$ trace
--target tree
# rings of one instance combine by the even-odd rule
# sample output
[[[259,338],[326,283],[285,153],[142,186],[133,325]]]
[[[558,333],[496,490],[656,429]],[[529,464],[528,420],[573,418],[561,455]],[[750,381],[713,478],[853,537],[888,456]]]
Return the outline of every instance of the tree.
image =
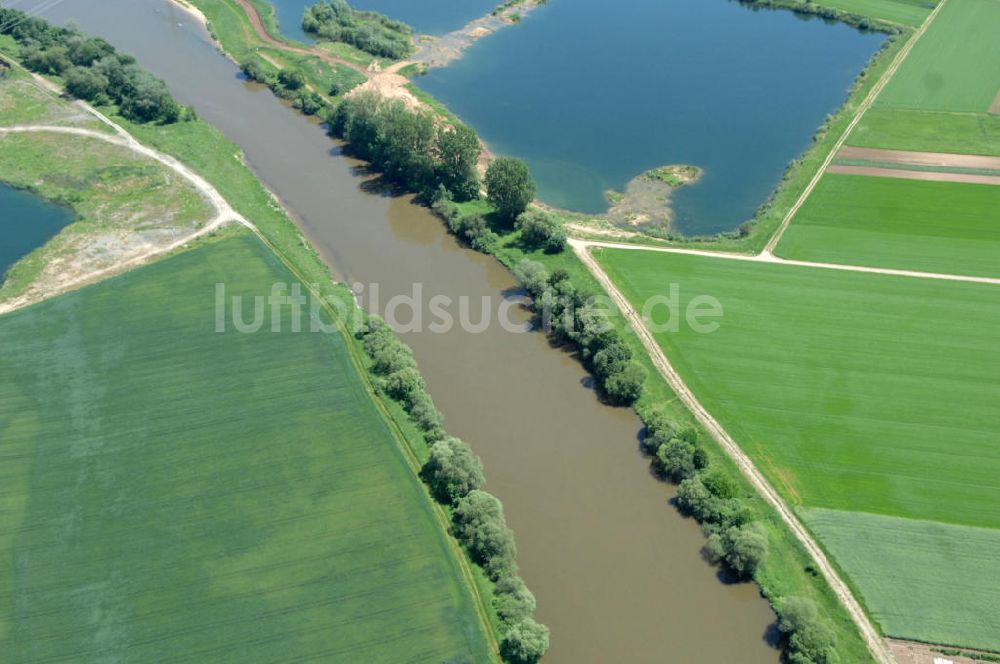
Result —
[[[451,504],[467,495],[473,490],[481,489],[485,482],[481,460],[466,444],[457,438],[449,437],[434,444],[431,449],[429,458],[422,470],[422,474],[436,499],[443,503]]]
[[[436,140],[439,161],[438,170],[440,182],[452,193],[455,200],[460,202],[478,198],[480,185],[477,166],[481,151],[480,141],[475,131],[466,125],[459,123],[453,126],[445,125],[438,127]]]
[[[557,220],[549,213],[539,210],[528,210],[517,216],[516,226],[521,232],[521,240],[531,249],[542,249],[547,253],[559,253],[565,249],[567,240],[565,232]]]
[[[680,482],[694,476],[697,469],[695,461],[696,447],[690,443],[678,438],[674,438],[657,448],[657,458],[665,475],[675,482]]]
[[[598,379],[603,381],[612,375],[620,373],[626,369],[632,357],[631,350],[616,336],[608,345],[594,355],[592,364],[594,372]]]
[[[74,97],[89,101],[101,102],[107,99],[108,79],[92,68],[76,66],[69,69],[65,74],[65,82],[66,90]]]
[[[514,574],[516,570],[516,550],[512,531],[506,526],[502,505],[498,499],[483,490],[473,490],[464,498],[459,501],[453,513],[456,537],[466,546],[475,562],[482,566],[492,580],[496,580]]]
[[[435,134],[434,120],[427,111],[410,111],[401,100],[391,100],[380,104],[375,115],[375,138],[371,146],[371,159],[383,172],[389,180],[421,192],[427,190],[432,183],[434,167],[432,152]]]
[[[836,653],[834,634],[825,623],[821,621],[815,605],[811,600],[801,597],[789,597],[780,603],[779,612],[779,630],[788,638],[788,660],[794,664],[835,664],[840,660]]]
[[[768,543],[767,532],[760,523],[753,522],[738,526],[733,526],[720,533],[709,536],[708,549],[714,562],[721,562],[741,578],[751,578],[767,554],[768,550]]]
[[[524,162],[518,159],[509,157],[503,157],[492,160],[486,172],[486,181],[488,200],[496,209],[502,220],[508,224],[512,224],[519,214],[524,212],[535,196],[535,186],[527,166]]]
[[[512,627],[505,634],[501,642],[500,651],[504,660],[513,664],[533,664],[543,657],[549,646],[549,629],[530,618],[526,618]]]
[[[521,578],[516,576],[509,576],[499,580],[494,589],[493,604],[500,618],[505,624],[514,625],[531,616],[536,608],[536,599]]]
[[[635,402],[641,395],[646,376],[644,369],[636,363],[631,362],[621,371],[610,375],[604,382],[604,391],[611,402],[618,405],[629,405]]]

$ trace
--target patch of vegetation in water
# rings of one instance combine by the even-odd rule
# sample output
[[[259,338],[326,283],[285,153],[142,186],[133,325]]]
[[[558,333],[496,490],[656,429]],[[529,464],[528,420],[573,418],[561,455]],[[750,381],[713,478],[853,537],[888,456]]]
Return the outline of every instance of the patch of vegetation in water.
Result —
[[[608,190],[605,195],[611,207],[606,216],[616,226],[634,229],[640,228],[648,232],[668,232],[672,216],[670,205],[670,196],[673,190],[697,181],[702,175],[702,169],[691,165],[663,165],[649,170],[632,179],[623,192]]]
[[[344,0],[326,0],[307,9],[302,19],[302,28],[308,34],[320,39],[336,42],[344,42],[373,55],[395,59],[403,59],[413,51],[413,29],[403,22],[391,19],[379,13],[354,9]]]

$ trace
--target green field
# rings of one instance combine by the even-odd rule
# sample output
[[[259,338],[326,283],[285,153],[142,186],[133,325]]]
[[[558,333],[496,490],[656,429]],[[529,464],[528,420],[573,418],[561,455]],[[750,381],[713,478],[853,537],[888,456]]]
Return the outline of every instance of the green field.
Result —
[[[985,113],[1000,90],[1000,44],[1000,0],[949,0],[875,102],[877,106],[942,111]]]
[[[877,108],[870,108],[846,140],[849,146],[884,148],[916,151],[939,152],[993,156],[1000,155],[1000,115],[968,114]]]
[[[775,252],[781,257],[822,262],[843,263],[934,272],[1000,277],[1000,187],[987,185],[924,181],[842,174],[825,174],[783,237]]]
[[[669,284],[679,284],[681,308],[699,294],[716,297],[726,312],[716,333],[699,334],[686,325],[655,336],[688,385],[792,504],[1000,529],[1000,448],[995,433],[1000,427],[1000,383],[995,374],[1000,362],[1000,289],[991,286],[884,276],[644,251],[602,249],[595,256],[637,309],[652,296],[669,294]],[[876,605],[863,580],[852,577],[871,607]],[[993,597],[1000,593],[1000,577],[993,575]],[[895,587],[894,596],[906,595],[909,587]],[[919,632],[908,632],[908,638],[931,638]]]
[[[818,0],[820,4],[856,14],[907,25],[916,26],[922,23],[936,3],[932,0]]]
[[[931,642],[960,644],[967,647],[1000,650],[1000,584],[996,580],[996,557],[1000,547],[1000,531],[897,518],[871,514],[812,509],[803,511],[805,520],[842,567],[863,591],[874,617],[889,636],[917,635]]]
[[[492,661],[471,598],[427,496],[366,389],[343,335],[290,332],[286,306],[280,332],[271,332],[270,313],[256,334],[215,331],[215,283],[225,283],[228,295],[268,295],[272,283],[293,281],[285,268],[252,237],[242,236],[209,244],[114,279],[0,318],[0,455],[0,483],[0,647],[5,662],[64,661],[275,661],[400,662],[480,662]]]

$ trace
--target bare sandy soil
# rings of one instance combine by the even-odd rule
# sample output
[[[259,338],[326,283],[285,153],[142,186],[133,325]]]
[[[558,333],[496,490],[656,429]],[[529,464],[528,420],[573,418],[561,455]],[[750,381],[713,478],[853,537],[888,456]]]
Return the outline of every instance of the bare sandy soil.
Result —
[[[462,57],[465,50],[478,40],[506,26],[513,25],[531,11],[544,4],[544,0],[527,0],[521,4],[505,8],[497,14],[488,14],[471,21],[461,28],[442,36],[425,41],[414,57],[417,61],[426,63],[428,67],[442,67]]]
[[[827,168],[827,172],[832,173],[862,175],[878,177],[888,177],[913,180],[1000,185],[1000,176],[992,175],[923,171],[866,166],[854,166],[833,164]]]
[[[970,658],[961,656],[944,655],[933,651],[931,646],[921,643],[887,639],[890,649],[898,664],[936,664],[940,662],[951,662],[951,664],[981,664]]]
[[[922,166],[959,168],[967,168],[1000,170],[1000,157],[943,153],[909,151],[854,147],[844,146],[837,154],[837,158],[846,159],[858,159],[889,163]]]

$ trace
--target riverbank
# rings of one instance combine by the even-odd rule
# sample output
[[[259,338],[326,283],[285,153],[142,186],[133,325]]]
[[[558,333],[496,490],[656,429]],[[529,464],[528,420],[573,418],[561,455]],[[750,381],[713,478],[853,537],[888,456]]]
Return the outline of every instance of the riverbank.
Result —
[[[758,500],[755,510],[769,527],[769,540],[777,543],[780,553],[774,555],[774,559],[790,564],[786,568],[777,562],[761,568],[761,586],[770,598],[775,601],[779,598],[802,595],[808,597],[822,607],[825,615],[830,616],[841,647],[858,661],[865,661],[867,653],[850,620],[838,606],[836,598],[828,588],[807,571],[809,566],[808,557],[802,549],[798,548],[793,537],[784,531],[779,519],[768,511],[768,507]],[[591,292],[598,292],[599,288],[587,288],[589,284],[597,284],[591,278],[585,277],[586,271],[580,263],[565,255],[549,259],[522,252],[520,259],[529,256],[551,266],[553,270],[562,268],[574,275],[573,283],[579,288],[585,288]],[[658,396],[647,403],[647,412],[662,410],[663,404],[677,403],[667,384],[651,379],[654,384],[650,392]],[[516,265],[518,238],[515,234],[504,237],[504,250],[496,253],[509,268]],[[718,453],[718,467],[725,468],[738,478],[739,474],[723,454]],[[696,426],[690,414],[680,408],[677,413],[677,420]],[[640,346],[635,357],[642,357],[644,362],[649,362]],[[743,495],[752,496],[754,491],[744,484]],[[622,326],[622,332],[626,332],[628,327]]]
[[[343,310],[361,317],[353,293],[341,284],[333,283],[327,268],[278,203],[241,161],[239,148],[225,140],[219,132],[197,119],[170,125],[137,125],[117,116],[113,107],[103,108],[103,114],[78,101],[77,105],[112,130],[107,135],[91,130],[72,127],[39,128],[39,132],[95,140],[122,147],[165,164],[188,180],[199,183],[198,190],[217,208],[214,219],[183,238],[127,257],[117,254],[110,256],[110,267],[91,270],[81,278],[65,281],[3,311],[11,311],[142,265],[152,259],[193,248],[196,238],[215,236],[225,222],[236,221],[251,228],[264,244],[323,305],[348,338],[348,323],[336,316]],[[349,344],[360,376],[364,377],[371,397],[392,427],[398,444],[404,452],[415,477],[429,454],[429,444],[407,414],[383,394],[360,342],[352,339]],[[443,538],[448,544],[475,604],[478,620],[494,654],[499,651],[499,620],[491,599],[495,586],[471,565],[464,550],[449,534],[451,515],[437,504],[434,508]],[[89,228],[79,228],[79,237],[106,245],[106,239]],[[40,254],[47,266],[65,266],[65,247],[56,261],[49,253]],[[151,210],[169,221],[179,216],[154,205]],[[31,126],[18,126],[14,134],[35,134]],[[37,274],[23,280],[27,287],[35,287],[39,282]],[[123,227],[121,237],[130,241],[138,234]],[[3,170],[6,179],[21,172],[19,167]],[[114,215],[115,209],[97,203],[101,213]],[[119,192],[141,202],[145,201],[132,190]],[[67,163],[50,162],[47,167],[57,171]],[[204,181],[184,164],[191,164],[200,173],[205,173]],[[94,251],[76,249],[75,255],[85,257]],[[98,228],[105,227],[109,218],[97,218]],[[68,102],[51,97],[52,103],[70,106]],[[90,155],[100,152],[91,145],[86,148]],[[134,169],[124,168],[126,175],[135,176]],[[155,189],[151,193],[166,197],[164,191]],[[235,209],[228,206],[227,200],[237,201]],[[42,192],[59,197],[43,187]]]

